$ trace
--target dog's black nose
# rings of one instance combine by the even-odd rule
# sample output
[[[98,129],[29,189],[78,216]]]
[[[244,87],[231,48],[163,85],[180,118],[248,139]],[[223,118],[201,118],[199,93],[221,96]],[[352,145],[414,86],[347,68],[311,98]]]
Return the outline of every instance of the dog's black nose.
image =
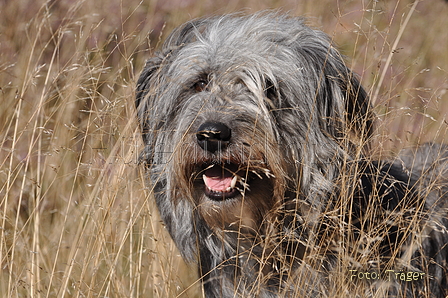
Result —
[[[201,148],[212,153],[216,152],[216,151],[225,149],[229,143],[231,138],[231,130],[228,126],[223,123],[219,122],[204,122],[198,129],[196,134],[198,143]]]

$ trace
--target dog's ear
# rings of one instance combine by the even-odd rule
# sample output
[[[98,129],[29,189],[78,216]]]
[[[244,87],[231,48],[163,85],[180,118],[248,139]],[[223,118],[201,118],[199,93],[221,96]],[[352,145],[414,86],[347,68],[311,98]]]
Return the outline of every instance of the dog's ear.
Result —
[[[152,150],[150,142],[154,139],[154,135],[149,135],[156,133],[163,124],[162,115],[156,115],[154,104],[152,99],[157,96],[161,84],[159,75],[163,68],[170,63],[170,59],[183,47],[187,44],[196,41],[198,37],[205,29],[211,19],[198,19],[189,22],[174,30],[167,38],[162,47],[161,51],[155,53],[155,55],[147,61],[145,66],[137,81],[135,106],[136,106],[139,123],[141,127],[143,139],[146,146],[141,158],[147,161],[151,161],[151,153],[146,151]],[[150,116],[156,116],[157,120]],[[157,124],[153,121],[159,121]]]
[[[146,145],[147,139],[147,135],[149,132],[149,125],[148,123],[149,119],[148,114],[151,108],[149,100],[149,93],[154,92],[153,88],[156,88],[156,86],[150,86],[153,84],[152,79],[156,72],[158,72],[161,64],[162,59],[159,57],[153,57],[147,61],[145,66],[137,82],[136,95],[135,105],[136,105],[138,119],[142,130],[143,139]]]
[[[321,69],[320,80],[317,97],[318,110],[322,113],[321,118],[326,129],[333,137],[338,138],[344,137],[348,133],[357,138],[365,141],[369,139],[373,132],[373,123],[374,117],[368,96],[355,74],[347,67],[341,54],[331,45],[324,54],[317,55],[320,65],[317,69]]]
[[[370,98],[354,73],[347,69],[348,76],[343,82],[341,88],[346,99],[345,103],[346,115],[347,119],[346,120],[350,127],[355,130],[357,134],[362,136],[364,140],[371,137],[373,132],[374,113],[372,112],[372,108],[370,104]]]
[[[329,92],[332,92],[332,96],[328,97],[334,100],[340,100],[344,104],[343,109],[344,115],[342,115],[345,122],[344,129],[349,131],[344,131],[343,133],[351,132],[364,140],[368,139],[372,134],[374,117],[367,92],[363,88],[356,75],[346,66],[339,53],[337,53],[338,57],[336,63],[327,63],[325,73],[327,83],[330,88]],[[331,111],[326,111],[329,113],[328,118],[331,122],[332,117],[336,117]]]

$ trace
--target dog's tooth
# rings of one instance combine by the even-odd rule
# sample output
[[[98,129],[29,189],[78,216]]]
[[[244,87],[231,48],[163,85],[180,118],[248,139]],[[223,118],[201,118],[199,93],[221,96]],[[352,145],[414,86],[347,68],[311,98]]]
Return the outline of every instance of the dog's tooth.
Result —
[[[239,176],[235,175],[232,179],[231,182],[230,187],[232,190],[235,186],[238,179],[236,178]]]

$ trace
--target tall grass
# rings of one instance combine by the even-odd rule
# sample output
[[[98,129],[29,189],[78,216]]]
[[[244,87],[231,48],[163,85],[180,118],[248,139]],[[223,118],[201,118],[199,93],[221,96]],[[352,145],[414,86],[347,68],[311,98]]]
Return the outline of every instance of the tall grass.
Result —
[[[222,13],[242,10],[253,11],[269,8],[281,8],[294,14],[307,16],[310,24],[327,32],[341,48],[371,94],[379,117],[379,131],[384,131],[378,139],[378,153],[394,152],[403,147],[432,140],[443,141],[446,131],[448,61],[446,19],[448,5],[442,1],[422,1],[414,5],[404,1],[354,1],[345,3],[332,1],[302,1],[298,4],[287,1],[231,1],[221,7],[208,0],[124,1],[84,1],[80,0],[54,1],[0,1],[0,143],[0,292],[2,297],[173,297],[179,294],[191,297],[202,296],[194,270],[183,263],[161,223],[153,204],[150,190],[145,187],[143,169],[136,163],[142,146],[133,105],[135,80],[146,60],[171,29],[190,18],[217,12]]]

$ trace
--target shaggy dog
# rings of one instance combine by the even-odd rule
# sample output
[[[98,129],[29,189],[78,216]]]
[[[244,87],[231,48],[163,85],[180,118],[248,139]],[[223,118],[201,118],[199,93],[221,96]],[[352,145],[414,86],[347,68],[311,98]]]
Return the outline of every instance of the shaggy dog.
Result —
[[[198,263],[206,297],[387,297],[444,297],[448,295],[447,266],[447,200],[448,154],[444,145],[428,144],[416,150],[405,152],[395,161],[373,161],[368,156],[368,145],[373,129],[373,118],[367,94],[324,33],[309,28],[299,19],[276,13],[260,13],[253,15],[228,15],[190,21],[175,30],[166,40],[161,51],[148,61],[138,81],[136,103],[145,146],[141,157],[146,165],[150,183],[162,219],[185,260]]]

